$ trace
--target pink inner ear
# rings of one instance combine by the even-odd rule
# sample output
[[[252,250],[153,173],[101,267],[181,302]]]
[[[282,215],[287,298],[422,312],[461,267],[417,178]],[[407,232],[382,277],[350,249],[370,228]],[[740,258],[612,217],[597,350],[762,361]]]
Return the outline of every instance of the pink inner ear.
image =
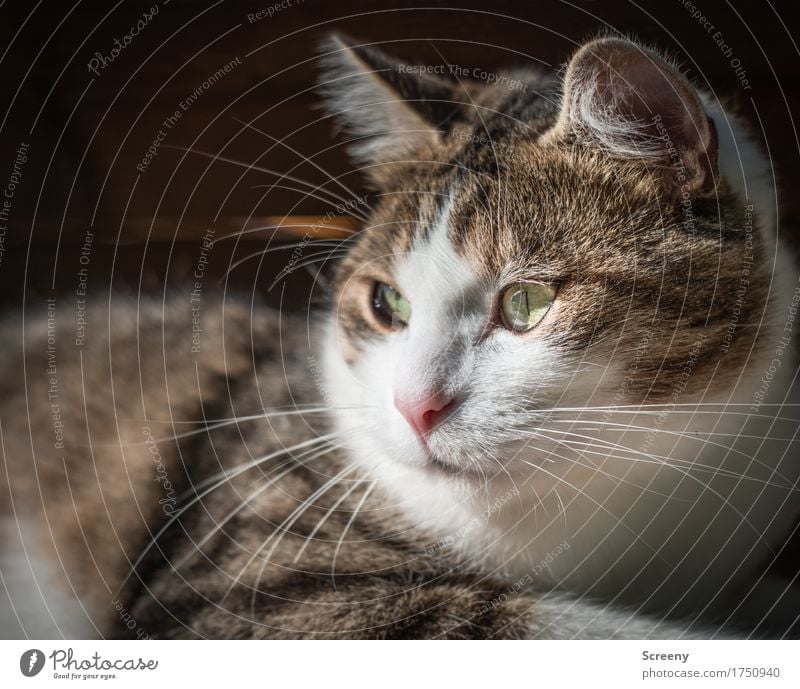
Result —
[[[678,186],[688,185],[691,191],[704,191],[714,187],[716,179],[716,134],[695,90],[685,78],[658,56],[629,42],[618,39],[603,39],[584,46],[570,62],[565,82],[565,97],[562,115],[572,129],[591,137],[610,153],[626,157],[640,157],[667,167],[683,165],[684,171]]]

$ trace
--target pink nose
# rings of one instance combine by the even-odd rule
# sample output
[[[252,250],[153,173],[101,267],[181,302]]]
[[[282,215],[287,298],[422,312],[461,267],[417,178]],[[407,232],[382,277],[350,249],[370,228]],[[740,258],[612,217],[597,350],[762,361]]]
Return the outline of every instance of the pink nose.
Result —
[[[439,421],[443,412],[452,404],[452,399],[441,393],[434,393],[412,400],[407,400],[395,396],[395,406],[403,415],[421,440],[425,443],[425,438],[433,429]]]

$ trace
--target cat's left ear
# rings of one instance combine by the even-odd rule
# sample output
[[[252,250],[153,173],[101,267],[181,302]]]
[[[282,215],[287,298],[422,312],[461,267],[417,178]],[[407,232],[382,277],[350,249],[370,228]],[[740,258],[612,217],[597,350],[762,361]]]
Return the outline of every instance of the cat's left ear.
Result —
[[[617,38],[602,38],[582,46],[568,64],[564,82],[562,108],[554,131],[597,145],[613,156],[628,159],[638,159],[664,171],[665,182],[676,192],[704,193],[714,190],[718,177],[717,161],[718,151],[717,135],[714,124],[705,111],[695,88],[678,70],[656,54],[630,41]]]
[[[349,144],[350,155],[365,167],[367,173],[379,187],[388,173],[381,164],[404,160],[427,159],[427,153],[441,142],[442,135],[459,116],[460,106],[456,101],[453,83],[432,68],[405,64],[371,45],[360,45],[354,39],[335,33],[323,42],[320,60],[322,71],[319,88],[329,112],[353,138]]]

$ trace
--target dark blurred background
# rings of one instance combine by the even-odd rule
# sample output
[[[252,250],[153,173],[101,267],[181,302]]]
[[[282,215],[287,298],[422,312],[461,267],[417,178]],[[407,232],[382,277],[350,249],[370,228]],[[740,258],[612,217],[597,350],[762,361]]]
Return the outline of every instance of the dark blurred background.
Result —
[[[0,242],[0,281],[5,309],[56,293],[74,294],[80,275],[90,300],[115,289],[159,291],[166,285],[189,286],[201,255],[201,237],[212,230],[215,238],[255,224],[261,216],[323,214],[332,208],[327,192],[348,196],[300,155],[308,156],[358,194],[363,192],[329,121],[316,106],[314,57],[320,37],[334,28],[383,45],[388,50],[415,63],[440,64],[442,54],[451,64],[487,69],[531,63],[558,67],[585,37],[610,29],[637,36],[677,57],[694,80],[735,102],[769,152],[780,180],[781,232],[791,235],[800,223],[798,184],[798,132],[792,117],[800,92],[800,55],[793,36],[800,27],[796,1],[729,2],[708,0],[565,2],[559,0],[456,2],[460,9],[412,7],[420,2],[290,0],[251,2],[159,0],[144,2],[17,2],[3,2],[0,23],[3,95],[0,146],[0,188],[16,181]],[[244,242],[220,242],[206,253],[205,287],[217,286],[232,262],[265,246],[269,233],[255,233]],[[290,255],[278,252],[236,268],[229,277],[235,286],[265,292]],[[239,165],[169,147],[188,147],[238,161]],[[289,294],[309,275],[298,270],[288,278]],[[159,137],[158,153],[145,163],[142,158]],[[27,143],[27,162],[21,164],[16,152]],[[309,188],[279,176],[283,173],[310,183]],[[253,164],[276,171],[278,175],[247,168]],[[83,251],[90,231],[91,251]]]

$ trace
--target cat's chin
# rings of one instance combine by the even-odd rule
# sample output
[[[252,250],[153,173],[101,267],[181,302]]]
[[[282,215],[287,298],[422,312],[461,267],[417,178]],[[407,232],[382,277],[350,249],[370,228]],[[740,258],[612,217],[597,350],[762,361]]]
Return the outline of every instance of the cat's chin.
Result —
[[[440,458],[433,454],[429,453],[428,461],[421,467],[425,470],[435,473],[439,475],[471,482],[476,482],[485,479],[484,474],[461,463],[456,464]]]
[[[445,478],[470,482],[485,482],[486,474],[482,467],[478,466],[450,453],[437,452],[436,443],[422,443],[415,439],[411,446],[392,459],[416,470],[431,474],[439,478]]]

